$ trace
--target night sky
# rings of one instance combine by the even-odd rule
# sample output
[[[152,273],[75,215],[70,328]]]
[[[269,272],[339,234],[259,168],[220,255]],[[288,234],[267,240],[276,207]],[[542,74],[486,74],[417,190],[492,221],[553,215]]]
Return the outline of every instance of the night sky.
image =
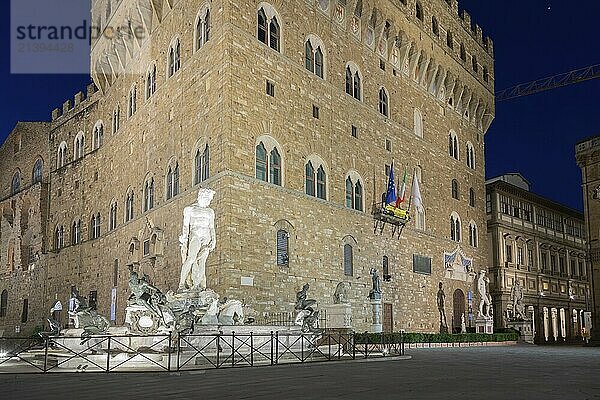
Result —
[[[491,177],[507,172],[520,172],[531,182],[533,191],[574,208],[582,210],[580,173],[574,158],[574,145],[580,140],[600,133],[600,78],[571,86],[496,104],[496,118],[486,136],[486,176]],[[496,62],[495,73],[497,90],[517,84],[600,63],[600,46],[597,17],[600,13],[600,5],[597,0],[565,1],[524,0],[462,0],[459,6],[468,10],[472,17],[494,41]],[[17,121],[48,120],[52,109],[59,106],[89,83],[89,77],[84,75],[11,75],[9,62],[10,46],[10,23],[9,0],[0,1],[1,22],[0,27],[1,48],[0,67],[0,141],[4,140]]]

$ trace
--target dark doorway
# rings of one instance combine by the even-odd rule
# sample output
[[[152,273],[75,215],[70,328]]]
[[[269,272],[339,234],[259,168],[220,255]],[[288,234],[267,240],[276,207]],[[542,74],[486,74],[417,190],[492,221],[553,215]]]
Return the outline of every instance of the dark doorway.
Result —
[[[393,332],[393,305],[390,303],[384,303],[383,318],[383,331],[387,333],[389,333]]]
[[[453,333],[461,333],[461,325],[462,317],[465,313],[465,296],[463,291],[459,289],[454,291],[453,300]]]

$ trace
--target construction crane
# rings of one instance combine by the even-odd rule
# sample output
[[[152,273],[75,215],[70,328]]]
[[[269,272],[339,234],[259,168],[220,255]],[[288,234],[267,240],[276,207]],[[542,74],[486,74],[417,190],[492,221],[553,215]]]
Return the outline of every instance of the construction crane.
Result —
[[[496,102],[499,102],[516,98],[530,95],[541,92],[582,82],[591,80],[596,78],[600,78],[600,64],[596,64],[591,66],[546,78],[541,79],[526,83],[521,84],[496,92]]]

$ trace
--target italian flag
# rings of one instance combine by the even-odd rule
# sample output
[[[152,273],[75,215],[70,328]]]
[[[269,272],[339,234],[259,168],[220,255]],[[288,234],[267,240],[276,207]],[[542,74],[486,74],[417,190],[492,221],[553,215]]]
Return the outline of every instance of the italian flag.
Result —
[[[400,186],[396,203],[396,208],[398,208],[400,204],[404,202],[405,201],[406,193],[406,189],[407,171],[406,167],[405,167],[403,179],[402,183]]]

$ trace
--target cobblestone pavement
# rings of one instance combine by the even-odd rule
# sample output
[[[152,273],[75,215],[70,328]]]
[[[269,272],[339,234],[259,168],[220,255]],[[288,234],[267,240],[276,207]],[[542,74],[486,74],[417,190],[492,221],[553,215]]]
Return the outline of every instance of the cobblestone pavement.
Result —
[[[182,373],[60,374],[36,375],[0,375],[1,399],[112,399],[289,399],[503,399],[570,399],[600,399],[600,348],[512,346],[506,347],[430,349],[410,350],[411,360],[360,360],[347,362],[215,370]]]

